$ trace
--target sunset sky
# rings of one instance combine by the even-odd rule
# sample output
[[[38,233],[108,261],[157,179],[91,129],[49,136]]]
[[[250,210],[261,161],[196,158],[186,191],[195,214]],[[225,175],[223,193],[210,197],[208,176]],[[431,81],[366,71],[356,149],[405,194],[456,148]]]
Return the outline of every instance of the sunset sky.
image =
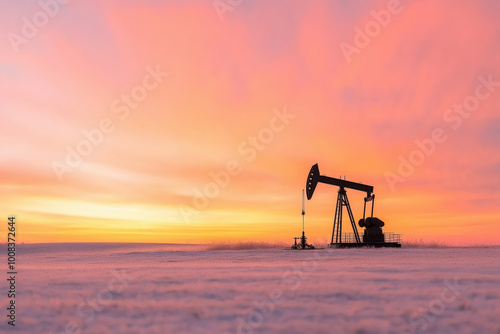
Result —
[[[301,195],[310,167],[317,162],[321,173],[375,186],[375,215],[386,222],[385,232],[402,233],[404,239],[436,240],[456,244],[500,244],[500,1],[355,1],[227,0],[69,1],[66,5],[53,0],[31,1],[23,0],[0,5],[0,76],[1,100],[0,210],[6,225],[9,214],[18,216],[18,242],[140,242],[203,243],[225,240],[290,241],[301,233]],[[319,184],[312,199],[306,203],[306,233],[311,240],[330,238],[338,188]],[[347,190],[356,220],[362,217],[363,193]]]

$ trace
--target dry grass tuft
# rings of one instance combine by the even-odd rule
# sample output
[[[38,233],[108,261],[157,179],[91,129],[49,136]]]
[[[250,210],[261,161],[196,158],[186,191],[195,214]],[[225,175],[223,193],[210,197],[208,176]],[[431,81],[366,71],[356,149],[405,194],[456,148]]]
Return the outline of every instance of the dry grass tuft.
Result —
[[[442,248],[451,247],[450,245],[445,243],[441,241],[424,241],[421,237],[420,239],[416,239],[405,241],[403,239],[402,246],[402,247],[409,248]]]
[[[222,242],[218,243],[208,244],[206,250],[244,250],[265,249],[281,249],[288,248],[291,246],[284,243],[274,242]]]

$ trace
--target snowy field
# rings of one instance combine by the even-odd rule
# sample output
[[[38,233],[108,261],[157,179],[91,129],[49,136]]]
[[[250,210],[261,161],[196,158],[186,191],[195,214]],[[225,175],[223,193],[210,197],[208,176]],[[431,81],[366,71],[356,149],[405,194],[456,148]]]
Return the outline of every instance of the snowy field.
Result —
[[[148,244],[39,244],[18,246],[17,317],[15,330],[8,325],[4,314],[0,329],[2,333],[185,333],[477,333],[500,333],[500,248],[430,248],[317,250],[311,251],[271,250],[207,250],[205,246]]]

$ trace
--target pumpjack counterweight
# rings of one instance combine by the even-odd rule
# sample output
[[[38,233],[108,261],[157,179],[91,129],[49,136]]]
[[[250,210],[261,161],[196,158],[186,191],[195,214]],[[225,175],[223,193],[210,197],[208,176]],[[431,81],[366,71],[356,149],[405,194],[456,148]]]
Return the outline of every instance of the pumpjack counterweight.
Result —
[[[373,186],[363,184],[335,178],[329,177],[324,175],[320,175],[318,164],[316,164],[311,167],[306,183],[306,191],[308,200],[311,199],[318,183],[323,183],[339,187],[335,212],[331,241],[329,247],[341,248],[370,246],[375,247],[401,247],[400,240],[400,236],[392,233],[387,233],[387,237],[382,231],[382,228],[385,224],[380,219],[373,217],[374,202],[375,196],[373,193]],[[360,238],[345,188],[365,192],[364,207],[363,217],[359,222],[359,226],[365,228],[363,240]],[[343,233],[342,229],[343,209],[345,206],[353,232],[352,234]],[[366,202],[372,202],[371,216],[366,218]]]

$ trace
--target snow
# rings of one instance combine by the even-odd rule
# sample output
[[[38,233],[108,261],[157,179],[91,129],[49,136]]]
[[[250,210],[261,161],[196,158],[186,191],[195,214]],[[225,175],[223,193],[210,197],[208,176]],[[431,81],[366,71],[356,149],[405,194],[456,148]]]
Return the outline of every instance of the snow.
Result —
[[[323,249],[300,251],[277,249],[255,250],[206,250],[206,246],[151,244],[19,244],[17,287],[17,318],[15,331],[8,325],[4,315],[0,329],[2,333],[151,333],[441,333],[500,333],[500,283],[500,248],[413,248],[391,249]]]

